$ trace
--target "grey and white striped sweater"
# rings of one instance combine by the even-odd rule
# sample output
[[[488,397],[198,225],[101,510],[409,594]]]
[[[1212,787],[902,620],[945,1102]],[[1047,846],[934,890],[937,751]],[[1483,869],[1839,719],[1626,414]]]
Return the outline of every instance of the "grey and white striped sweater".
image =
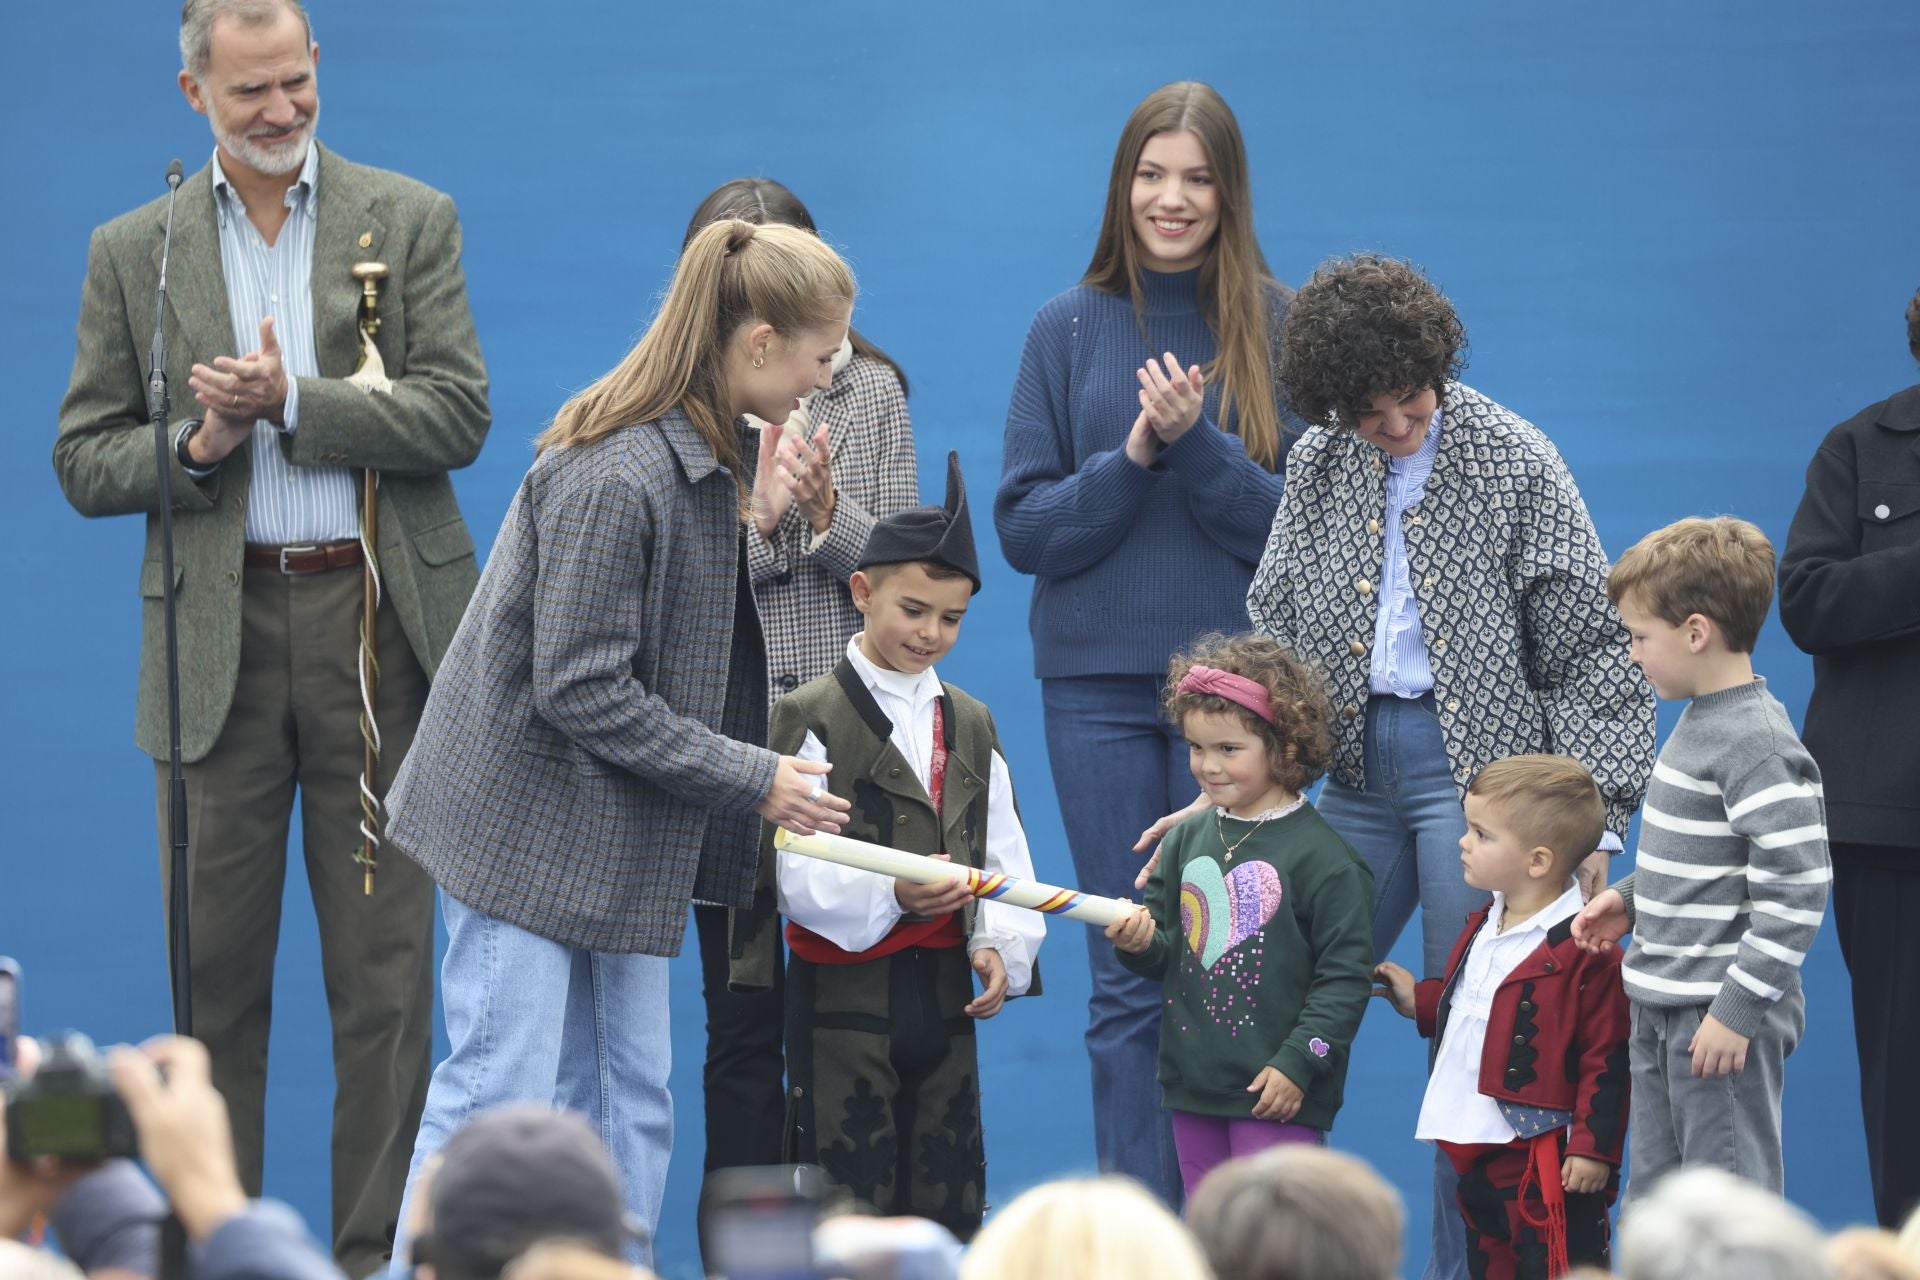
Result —
[[[1785,710],[1757,677],[1752,683],[1693,698],[1659,754],[1647,796],[1635,872],[1617,884],[1634,922],[1634,941],[1624,963],[1623,978],[1630,999],[1652,1006],[1709,1005],[1708,1013],[1740,1035],[1753,1036],[1769,1006],[1791,989],[1821,923],[1831,878],[1819,769],[1794,732]]]

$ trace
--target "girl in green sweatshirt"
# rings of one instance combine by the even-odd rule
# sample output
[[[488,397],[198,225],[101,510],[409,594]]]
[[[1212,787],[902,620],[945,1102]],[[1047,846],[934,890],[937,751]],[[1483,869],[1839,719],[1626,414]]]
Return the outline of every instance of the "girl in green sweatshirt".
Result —
[[[1342,1100],[1349,1045],[1364,1013],[1370,989],[1372,879],[1369,870],[1301,795],[1323,773],[1331,751],[1331,709],[1315,673],[1270,639],[1209,636],[1171,664],[1165,700],[1168,715],[1188,740],[1192,772],[1214,807],[1186,819],[1168,834],[1143,907],[1106,930],[1123,966],[1164,983],[1158,1074],[1172,1118],[1182,1177],[1190,1196],[1209,1169],[1228,1159],[1286,1142],[1323,1142]]]

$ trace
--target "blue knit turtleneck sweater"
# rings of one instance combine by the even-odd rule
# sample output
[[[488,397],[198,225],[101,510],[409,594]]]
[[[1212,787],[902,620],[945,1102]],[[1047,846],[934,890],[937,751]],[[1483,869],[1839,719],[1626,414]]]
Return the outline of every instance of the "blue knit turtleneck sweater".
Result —
[[[1249,628],[1244,599],[1281,496],[1283,478],[1252,462],[1238,436],[1217,425],[1218,390],[1209,386],[1203,418],[1145,469],[1124,454],[1126,438],[1140,410],[1137,371],[1149,357],[1171,352],[1185,365],[1205,364],[1216,355],[1215,339],[1196,297],[1199,270],[1176,273],[1143,272],[1145,338],[1130,299],[1079,284],[1044,305],[1030,328],[1009,412],[994,521],[1010,565],[1036,577],[1030,613],[1036,675],[1164,674],[1170,655],[1207,631],[1240,632]],[[1286,302],[1276,294],[1270,330],[1277,337]]]

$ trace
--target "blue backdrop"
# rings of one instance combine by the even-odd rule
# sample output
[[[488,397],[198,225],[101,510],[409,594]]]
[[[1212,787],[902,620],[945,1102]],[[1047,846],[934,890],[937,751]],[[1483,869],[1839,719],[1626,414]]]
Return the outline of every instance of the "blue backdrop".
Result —
[[[646,323],[694,202],[724,178],[763,173],[794,186],[862,277],[858,324],[909,370],[924,476],[958,448],[977,496],[992,491],[1010,383],[1031,314],[1086,266],[1117,131],[1139,97],[1172,78],[1211,80],[1237,109],[1250,149],[1260,236],[1275,271],[1296,282],[1326,255],[1370,247],[1421,261],[1458,303],[1474,346],[1466,379],[1543,426],[1569,459],[1611,553],[1679,515],[1735,511],[1783,540],[1812,448],[1829,425],[1914,380],[1899,317],[1920,276],[1920,11],[1906,0],[1603,5],[1102,3],[903,5],[868,0],[682,7],[571,0],[531,7],[492,0],[314,0],[326,142],[353,159],[402,170],[454,194],[464,219],[471,298],[492,376],[493,438],[456,484],[483,548],[530,456],[529,440],[565,395],[612,364]],[[88,229],[157,194],[168,157],[203,163],[211,138],[176,90],[172,0],[9,5],[0,230],[6,253],[0,347],[21,420],[9,438],[15,480],[3,519],[4,801],[13,817],[0,893],[0,949],[25,963],[29,1029],[78,1026],[109,1042],[163,1031],[168,1021],[150,767],[132,745],[140,522],[82,520],[65,505],[46,461],[69,368]],[[1049,995],[1009,1007],[983,1041],[991,1200],[1092,1162],[1082,1027],[1086,978],[1079,926],[1061,923],[1047,952]],[[1870,1218],[1844,970],[1828,928],[1808,963],[1809,1023],[1787,1094],[1789,1193],[1830,1224]],[[330,1062],[314,930],[297,857],[289,880],[273,1045],[267,1181],[324,1230]],[[1003,566],[983,521],[987,584],[945,674],[988,700],[1000,718],[1043,875],[1071,878],[1045,760],[1024,619],[1028,584]],[[1425,1232],[1427,1157],[1411,1140],[1424,1058],[1411,1027],[1376,1007],[1363,1030],[1335,1143],[1378,1163],[1406,1192],[1415,1255]],[[690,955],[674,968],[680,1142],[660,1241],[664,1270],[696,1275],[690,1221],[700,1155],[698,982]],[[1757,661],[1796,716],[1809,690],[1809,663],[1770,625]]]

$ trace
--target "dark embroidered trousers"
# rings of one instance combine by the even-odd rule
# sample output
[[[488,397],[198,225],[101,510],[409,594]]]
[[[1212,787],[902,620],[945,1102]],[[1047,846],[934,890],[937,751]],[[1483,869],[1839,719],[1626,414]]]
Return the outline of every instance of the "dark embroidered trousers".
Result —
[[[1468,1273],[1473,1280],[1553,1280],[1548,1263],[1547,1210],[1537,1186],[1529,1186],[1524,1197],[1519,1193],[1530,1158],[1530,1143],[1524,1140],[1504,1145],[1439,1143],[1459,1175],[1458,1204],[1464,1227]],[[1608,1213],[1619,1188],[1617,1169],[1602,1192],[1565,1195],[1568,1259],[1572,1266],[1587,1264],[1605,1268],[1610,1266]]]
[[[849,965],[822,965],[792,955],[787,970],[788,1157],[817,1164],[860,1201],[883,1214],[916,1214],[940,1223],[965,1242],[978,1230],[984,1210],[985,1172],[974,1021],[963,1011],[973,995],[972,974],[964,948],[910,948],[880,959]]]

